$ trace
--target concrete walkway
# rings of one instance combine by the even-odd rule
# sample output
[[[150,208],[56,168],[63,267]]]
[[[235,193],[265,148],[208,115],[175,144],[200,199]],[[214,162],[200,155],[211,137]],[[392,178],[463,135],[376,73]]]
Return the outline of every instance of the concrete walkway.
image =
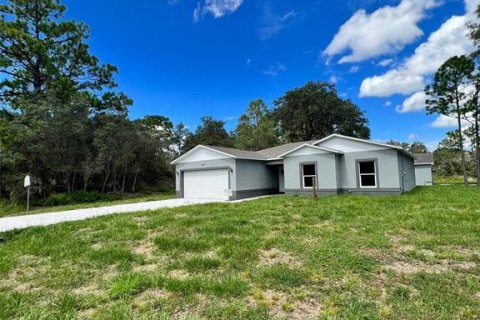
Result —
[[[192,199],[170,199],[167,200],[147,202],[127,204],[110,206],[93,208],[81,209],[58,212],[56,212],[0,218],[0,232],[3,232],[18,229],[22,229],[34,226],[45,226],[70,221],[85,220],[85,219],[118,213],[136,212],[143,211],[154,210],[162,208],[172,208],[198,204],[220,202],[224,202],[220,200]]]

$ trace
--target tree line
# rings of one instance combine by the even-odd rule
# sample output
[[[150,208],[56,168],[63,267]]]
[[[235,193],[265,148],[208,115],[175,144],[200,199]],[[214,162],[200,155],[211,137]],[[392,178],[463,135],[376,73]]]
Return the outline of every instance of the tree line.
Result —
[[[457,131],[448,133],[446,138],[439,146],[436,159],[443,162],[446,158],[452,160],[459,155],[461,168],[465,185],[468,185],[468,174],[473,171],[477,176],[477,183],[480,188],[480,105],[479,101],[480,89],[480,26],[478,22],[469,22],[470,36],[476,49],[471,55],[454,56],[448,59],[436,72],[431,84],[426,87],[425,92],[427,96],[426,105],[427,114],[438,114],[455,117],[457,124]],[[471,141],[471,152],[466,150],[465,136]],[[480,18],[480,5],[476,11],[476,15]],[[470,163],[474,163],[475,169],[468,168]],[[472,161],[470,155],[474,154]]]
[[[164,115],[148,115],[141,119],[130,119],[127,112],[133,101],[117,87],[115,80],[118,69],[110,64],[103,64],[90,51],[88,44],[90,30],[84,23],[65,20],[64,15],[66,8],[57,0],[11,0],[0,4],[0,196],[18,200],[24,196],[23,179],[26,174],[31,174],[35,197],[45,197],[54,192],[92,191],[105,192],[135,192],[140,188],[172,188],[175,175],[169,163],[175,158],[199,144],[235,147],[247,150],[257,150],[295,141],[318,139],[335,132],[362,138],[370,138],[370,132],[364,112],[349,100],[340,98],[333,84],[322,82],[308,82],[305,86],[287,92],[275,102],[272,110],[260,99],[253,101],[232,132],[226,130],[224,121],[209,117],[203,117],[199,126],[191,133],[183,123],[174,124]]]

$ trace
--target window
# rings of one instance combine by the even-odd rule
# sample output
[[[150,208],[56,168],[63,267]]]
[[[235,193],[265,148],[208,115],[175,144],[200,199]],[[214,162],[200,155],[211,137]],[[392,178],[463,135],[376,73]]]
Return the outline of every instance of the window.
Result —
[[[377,186],[376,169],[376,165],[375,161],[360,161],[362,162],[358,162],[359,178],[359,183],[361,188],[376,188]]]
[[[313,188],[315,179],[316,177],[316,171],[315,164],[304,164],[306,165],[302,165],[302,174],[303,188]]]

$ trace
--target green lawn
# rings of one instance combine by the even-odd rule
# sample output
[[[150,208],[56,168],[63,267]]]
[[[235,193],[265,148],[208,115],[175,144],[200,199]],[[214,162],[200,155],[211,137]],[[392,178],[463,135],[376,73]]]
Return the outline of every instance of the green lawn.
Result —
[[[85,203],[80,203],[68,205],[44,207],[33,207],[29,214],[43,213],[79,209],[124,204],[162,200],[175,198],[175,192],[164,192],[164,193],[145,195],[138,195],[116,196],[109,200],[107,195],[106,198],[98,201]],[[27,214],[25,205],[14,204],[6,200],[0,200],[0,217],[24,215]]]
[[[320,198],[316,201],[310,198],[278,196],[237,204],[213,204],[161,210],[154,212],[110,216],[97,219],[6,233],[4,245],[0,245],[0,319],[249,319],[287,318],[308,319],[480,319],[480,194],[477,189],[454,186],[423,187],[403,196],[380,197],[346,196]]]
[[[462,176],[451,176],[447,177],[435,176],[433,179],[435,184],[439,185],[439,184],[460,185],[464,185],[464,177]],[[469,185],[474,186],[475,186],[477,181],[475,177],[470,176],[469,175],[468,180]]]

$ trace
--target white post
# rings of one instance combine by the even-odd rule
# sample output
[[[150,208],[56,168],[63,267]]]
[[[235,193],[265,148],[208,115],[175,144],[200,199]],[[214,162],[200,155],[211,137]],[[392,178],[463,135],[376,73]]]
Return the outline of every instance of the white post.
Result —
[[[29,213],[29,209],[30,195],[30,187],[31,186],[27,187],[27,214]]]
[[[24,187],[27,188],[27,213],[29,213],[29,207],[30,197],[30,193],[31,179],[29,175],[27,175],[24,179]]]

